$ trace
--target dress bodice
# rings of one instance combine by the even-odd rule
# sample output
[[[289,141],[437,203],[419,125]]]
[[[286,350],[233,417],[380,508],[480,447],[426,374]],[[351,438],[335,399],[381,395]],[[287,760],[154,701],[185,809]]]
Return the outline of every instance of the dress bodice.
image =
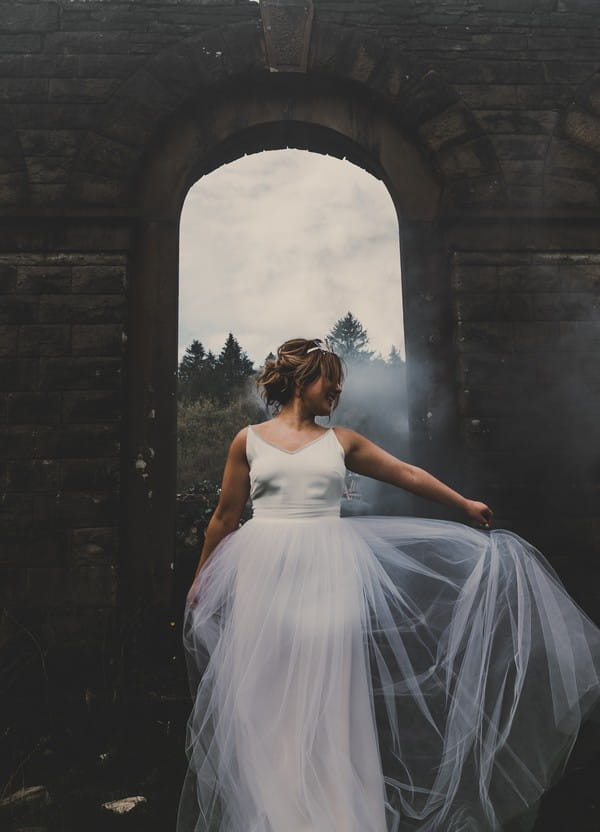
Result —
[[[283,519],[324,516],[339,516],[346,470],[344,462],[345,452],[331,427],[322,434],[294,451],[288,451],[262,438],[252,427],[248,426],[246,441],[246,453],[250,469],[250,496],[252,501],[254,517]]]

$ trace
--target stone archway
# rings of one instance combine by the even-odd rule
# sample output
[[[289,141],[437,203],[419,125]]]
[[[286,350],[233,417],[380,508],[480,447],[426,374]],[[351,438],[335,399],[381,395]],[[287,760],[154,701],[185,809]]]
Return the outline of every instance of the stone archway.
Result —
[[[451,469],[458,438],[449,264],[442,219],[449,206],[473,210],[480,198],[502,197],[502,182],[492,145],[468,109],[435,72],[406,65],[400,54],[339,27],[313,26],[304,72],[272,72],[263,32],[255,26],[240,24],[194,38],[160,54],[122,87],[82,146],[68,189],[69,201],[93,213],[98,209],[132,217],[135,230],[129,273],[129,307],[125,465],[126,477],[123,510],[124,557],[121,588],[124,606],[136,609],[149,603],[166,604],[170,597],[170,567],[175,527],[177,306],[179,219],[185,196],[196,179],[228,161],[259,150],[295,147],[347,158],[383,180],[393,200],[399,220],[413,461],[426,468],[433,458],[440,477]],[[149,99],[141,99],[141,90],[153,92]]]

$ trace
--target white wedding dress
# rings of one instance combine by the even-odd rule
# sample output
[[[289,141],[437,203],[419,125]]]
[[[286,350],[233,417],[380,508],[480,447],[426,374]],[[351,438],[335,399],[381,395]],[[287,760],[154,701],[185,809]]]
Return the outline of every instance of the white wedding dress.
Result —
[[[177,832],[488,832],[532,806],[564,766],[581,723],[600,699],[600,631],[572,600],[543,556],[526,540],[507,530],[480,531],[458,522],[412,517],[339,517],[345,473],[344,452],[332,428],[294,452],[276,447],[249,427],[246,438],[254,516],[215,548],[195,580],[197,606],[186,605],[183,638],[194,705],[188,721],[186,748],[189,764],[178,805]]]

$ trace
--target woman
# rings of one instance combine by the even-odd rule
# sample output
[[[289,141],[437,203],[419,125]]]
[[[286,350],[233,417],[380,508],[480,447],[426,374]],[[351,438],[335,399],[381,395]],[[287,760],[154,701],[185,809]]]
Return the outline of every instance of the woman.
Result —
[[[574,602],[542,555],[528,542],[506,530],[485,531],[457,522],[411,517],[339,517],[346,468],[458,508],[474,523],[488,530],[494,515],[485,503],[467,499],[420,468],[402,462],[350,429],[320,427],[314,417],[330,415],[338,400],[344,375],[339,358],[320,340],[293,339],[284,343],[259,377],[266,401],[279,409],[272,421],[240,430],[230,447],[218,506],[210,522],[186,606],[183,637],[194,706],[188,722],[186,751],[190,760],[178,811],[177,832],[442,832],[486,832],[524,814],[564,766],[583,718],[600,699],[600,632]],[[253,519],[237,528],[248,495],[252,498]]]

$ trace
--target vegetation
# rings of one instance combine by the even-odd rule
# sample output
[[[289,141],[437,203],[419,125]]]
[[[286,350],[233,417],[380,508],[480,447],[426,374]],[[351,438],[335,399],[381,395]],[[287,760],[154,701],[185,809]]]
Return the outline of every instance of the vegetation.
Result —
[[[261,422],[268,418],[267,410],[258,395],[254,381],[258,372],[233,334],[229,334],[219,354],[207,351],[199,340],[194,340],[187,348],[178,368],[178,457],[177,488],[180,493],[203,495],[208,514],[216,503],[228,447],[235,433],[244,425]],[[405,362],[401,358],[397,348],[393,345],[386,361],[368,349],[369,341],[367,332],[358,320],[349,312],[334,323],[327,337],[333,348],[343,357],[347,370],[347,376],[340,405],[329,424],[344,424],[357,430],[395,454],[406,455],[407,446]],[[274,358],[273,352],[266,357]]]

